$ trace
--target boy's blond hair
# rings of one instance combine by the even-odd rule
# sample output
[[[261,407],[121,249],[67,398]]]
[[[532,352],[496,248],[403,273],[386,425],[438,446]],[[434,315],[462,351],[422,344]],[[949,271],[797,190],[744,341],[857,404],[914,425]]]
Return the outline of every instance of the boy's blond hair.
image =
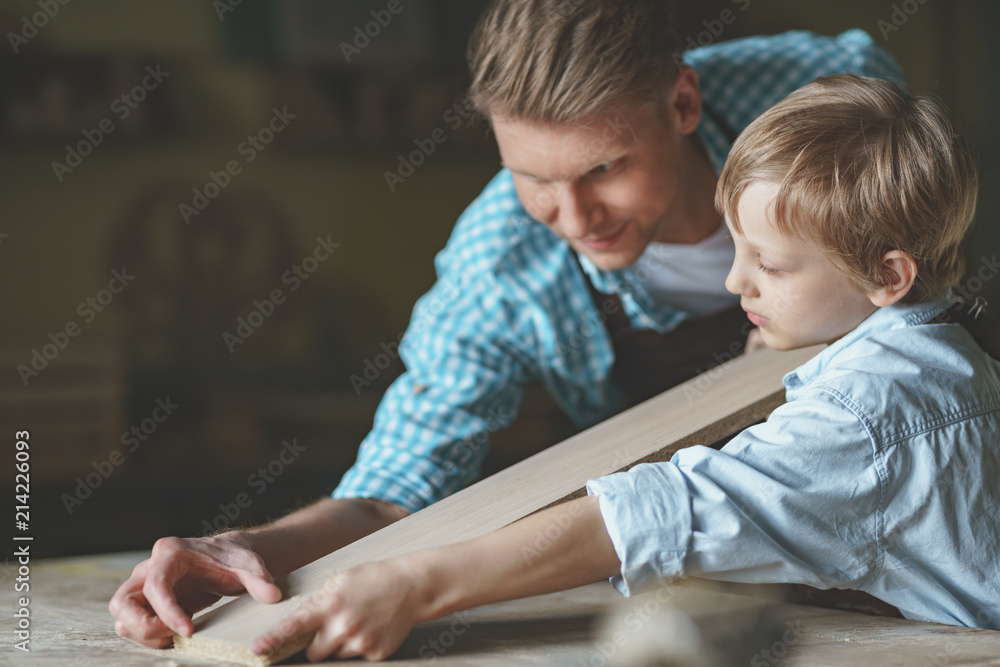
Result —
[[[487,120],[495,116],[547,123],[576,122],[620,105],[665,100],[677,73],[678,45],[669,0],[496,0],[487,8],[471,36],[467,56],[472,78],[468,100]]]
[[[969,147],[941,105],[925,97],[910,95],[897,85],[881,80],[844,74],[821,78],[793,93],[749,125],[734,144],[717,186],[716,206],[739,232],[737,209],[740,196],[752,182],[779,183],[773,215],[780,230],[814,242],[824,249],[838,268],[866,293],[890,283],[880,262],[884,252],[900,249],[915,258],[918,276],[905,301],[916,302],[932,299],[957,284],[965,270],[961,244],[973,220],[977,194],[977,169]]]

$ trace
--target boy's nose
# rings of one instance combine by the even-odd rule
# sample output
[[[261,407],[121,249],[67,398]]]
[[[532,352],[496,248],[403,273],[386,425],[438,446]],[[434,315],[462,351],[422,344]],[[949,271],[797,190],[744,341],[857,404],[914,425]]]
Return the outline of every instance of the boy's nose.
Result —
[[[747,274],[742,263],[737,255],[725,281],[725,286],[728,291],[736,295],[743,296],[758,296],[754,283]]]

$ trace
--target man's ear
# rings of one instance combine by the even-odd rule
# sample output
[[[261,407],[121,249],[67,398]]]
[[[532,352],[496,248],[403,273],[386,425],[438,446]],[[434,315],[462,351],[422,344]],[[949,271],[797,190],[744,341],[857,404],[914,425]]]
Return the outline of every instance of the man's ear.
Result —
[[[883,254],[881,261],[882,277],[886,284],[869,293],[869,298],[874,305],[880,307],[889,306],[898,302],[909,292],[913,285],[917,275],[917,269],[915,261],[909,254],[899,250],[892,250]]]
[[[674,119],[677,131],[682,135],[689,135],[696,130],[700,121],[702,109],[702,98],[697,72],[691,67],[685,65],[679,70],[671,90],[669,103],[671,115]]]

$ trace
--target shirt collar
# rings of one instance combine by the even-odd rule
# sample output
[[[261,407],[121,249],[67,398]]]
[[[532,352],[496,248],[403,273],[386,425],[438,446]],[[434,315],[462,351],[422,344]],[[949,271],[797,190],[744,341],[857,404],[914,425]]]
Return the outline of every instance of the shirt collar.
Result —
[[[793,371],[784,376],[783,381],[786,391],[786,399],[790,401],[795,399],[805,386],[822,374],[837,355],[855,342],[879,332],[908,327],[925,323],[948,308],[954,301],[954,296],[947,294],[936,299],[914,304],[896,304],[878,309],[851,331],[825,348],[817,355]]]

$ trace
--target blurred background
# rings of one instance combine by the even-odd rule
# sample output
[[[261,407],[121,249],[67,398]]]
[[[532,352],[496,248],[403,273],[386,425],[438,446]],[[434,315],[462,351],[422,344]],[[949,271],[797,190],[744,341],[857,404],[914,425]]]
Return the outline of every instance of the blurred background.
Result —
[[[402,0],[398,14],[383,13],[389,3],[354,0],[173,0],[169,2],[94,0],[2,0],[0,9],[0,315],[0,437],[10,462],[0,480],[4,498],[14,496],[14,432],[30,430],[32,550],[37,557],[147,548],[163,534],[188,536],[268,520],[330,492],[353,461],[384,388],[404,369],[394,352],[415,300],[434,282],[433,255],[444,246],[456,218],[500,166],[495,146],[485,126],[473,123],[461,101],[467,79],[463,49],[484,0]],[[1000,84],[993,69],[1000,56],[993,30],[1000,22],[1000,4],[986,0],[937,0],[810,2],[795,0],[677,0],[681,42],[705,40],[726,9],[735,17],[712,41],[800,28],[830,34],[860,26],[897,58],[912,89],[944,99],[979,151],[982,181],[978,223],[969,245],[967,291],[1000,306],[998,203]],[[537,389],[530,392],[518,425],[497,435],[487,468],[492,471],[567,436],[572,430]],[[372,26],[372,9],[392,19]]]

